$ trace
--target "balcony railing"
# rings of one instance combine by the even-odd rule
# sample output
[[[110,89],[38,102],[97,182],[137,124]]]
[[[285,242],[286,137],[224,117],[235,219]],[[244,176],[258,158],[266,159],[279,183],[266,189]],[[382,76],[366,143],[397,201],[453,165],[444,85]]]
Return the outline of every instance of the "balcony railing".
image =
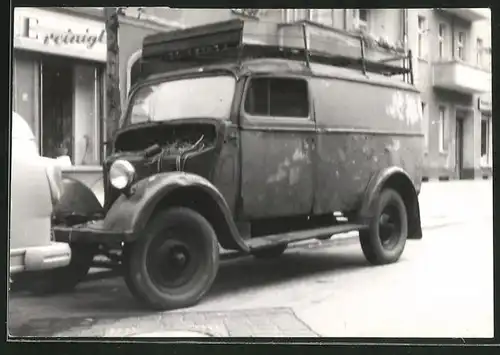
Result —
[[[440,10],[448,12],[466,20],[471,22],[483,20],[491,19],[491,12],[489,8],[440,8]]]
[[[491,72],[457,61],[452,61],[450,62],[445,62],[435,63],[433,66],[433,83],[434,87],[446,89],[471,94],[491,92]]]

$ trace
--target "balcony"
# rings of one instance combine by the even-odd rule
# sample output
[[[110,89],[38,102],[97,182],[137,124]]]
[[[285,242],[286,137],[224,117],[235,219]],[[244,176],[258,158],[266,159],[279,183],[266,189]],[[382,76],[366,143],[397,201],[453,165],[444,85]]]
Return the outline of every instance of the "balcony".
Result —
[[[435,63],[433,66],[433,83],[434,87],[456,91],[469,94],[476,94],[485,93],[491,91],[491,72],[457,61],[452,61],[450,62],[445,62]]]
[[[471,22],[491,19],[491,12],[489,8],[442,8],[439,10],[445,11],[466,20]]]

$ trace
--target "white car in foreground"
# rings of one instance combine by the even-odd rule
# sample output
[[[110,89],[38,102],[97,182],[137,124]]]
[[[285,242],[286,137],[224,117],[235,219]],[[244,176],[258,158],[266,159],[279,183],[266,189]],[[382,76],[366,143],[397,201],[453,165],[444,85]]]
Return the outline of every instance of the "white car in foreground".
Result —
[[[51,231],[51,220],[53,208],[62,194],[62,182],[61,171],[57,164],[55,159],[40,157],[34,135],[26,121],[18,113],[13,113],[12,130],[11,196],[10,225],[10,271],[11,275],[25,272],[47,270],[66,266],[70,263],[71,255],[71,249],[67,243],[54,242]]]

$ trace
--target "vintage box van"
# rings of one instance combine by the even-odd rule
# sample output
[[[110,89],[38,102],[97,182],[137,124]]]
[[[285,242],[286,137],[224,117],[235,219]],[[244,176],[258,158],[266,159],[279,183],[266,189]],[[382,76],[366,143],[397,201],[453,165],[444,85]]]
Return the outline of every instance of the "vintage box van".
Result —
[[[243,44],[243,21],[231,21],[147,37],[143,44],[142,71],[145,76],[131,92],[128,106],[123,114],[122,126],[113,139],[113,151],[104,164],[105,203],[103,208],[85,187],[75,183],[66,192],[72,202],[59,209],[62,223],[69,216],[81,216],[82,222],[54,227],[57,240],[70,243],[74,254],[89,253],[89,245],[102,250],[120,247],[123,274],[130,291],[139,300],[156,309],[170,309],[194,305],[209,290],[216,276],[219,263],[219,246],[260,257],[278,257],[290,243],[358,230],[363,253],[372,264],[392,263],[399,259],[408,238],[422,238],[418,196],[421,184],[423,141],[419,95],[412,83],[395,80],[394,74],[411,78],[411,68],[368,61],[363,57],[331,56],[304,48],[289,48]]]

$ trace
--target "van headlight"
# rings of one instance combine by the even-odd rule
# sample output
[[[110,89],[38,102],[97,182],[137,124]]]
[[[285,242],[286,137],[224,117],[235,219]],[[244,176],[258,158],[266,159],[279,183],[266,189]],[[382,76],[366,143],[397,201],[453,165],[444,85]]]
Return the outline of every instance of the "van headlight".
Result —
[[[133,181],[135,173],[135,169],[129,161],[125,160],[116,160],[111,166],[109,172],[109,179],[112,186],[119,190],[127,189]]]

